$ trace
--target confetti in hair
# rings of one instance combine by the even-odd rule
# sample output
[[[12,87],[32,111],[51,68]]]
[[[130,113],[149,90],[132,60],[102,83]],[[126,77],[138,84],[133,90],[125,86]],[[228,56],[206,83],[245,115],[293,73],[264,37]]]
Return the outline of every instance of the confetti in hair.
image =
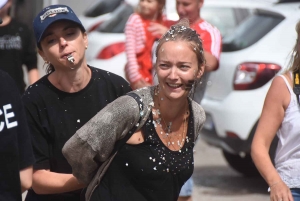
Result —
[[[176,24],[172,26],[171,27],[162,37],[158,42],[158,45],[156,51],[156,58],[158,55],[159,49],[160,49],[163,43],[170,41],[184,41],[188,42],[191,46],[192,50],[196,53],[199,65],[200,66],[204,64],[205,64],[204,52],[203,50],[202,41],[199,34],[194,30],[189,27],[189,21],[186,19],[182,19]]]

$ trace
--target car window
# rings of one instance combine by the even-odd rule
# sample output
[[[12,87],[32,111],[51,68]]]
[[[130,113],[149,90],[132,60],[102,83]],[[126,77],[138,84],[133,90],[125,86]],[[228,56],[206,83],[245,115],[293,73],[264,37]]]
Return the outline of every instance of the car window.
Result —
[[[101,32],[110,33],[124,33],[124,29],[127,21],[129,17],[134,11],[133,7],[128,4],[124,3],[123,2],[120,6],[111,13],[111,17],[107,20],[102,23],[98,28],[97,31]]]
[[[240,50],[248,47],[252,45],[258,41],[262,38],[281,22],[285,18],[281,15],[276,13],[261,10],[257,10],[237,27],[233,33],[229,35],[226,35],[223,39],[223,43],[222,52],[228,52]]]
[[[109,13],[113,11],[121,4],[122,0],[96,0],[85,10],[84,15],[87,17],[96,17],[104,14]]]
[[[249,9],[235,8],[214,7],[212,7],[207,6],[202,8],[201,13],[201,17],[210,23],[215,26],[220,30],[221,34],[223,37],[228,34],[232,33],[234,30],[243,20],[247,18],[250,13]]]

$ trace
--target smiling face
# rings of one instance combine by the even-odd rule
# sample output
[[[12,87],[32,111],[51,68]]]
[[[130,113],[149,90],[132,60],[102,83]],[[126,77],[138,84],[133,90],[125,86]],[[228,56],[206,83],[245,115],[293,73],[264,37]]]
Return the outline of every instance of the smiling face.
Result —
[[[69,69],[81,65],[83,61],[85,61],[84,57],[85,55],[85,48],[88,44],[87,36],[86,33],[82,33],[81,29],[75,23],[68,21],[58,21],[49,26],[43,35],[43,38],[40,43],[41,48],[38,53],[43,57],[45,61],[49,61],[53,65],[55,69],[61,68],[62,69]],[[68,61],[67,56],[71,54],[75,60],[74,64]]]
[[[175,100],[183,98],[185,99],[188,95],[190,91],[186,89],[190,82],[200,78],[203,73],[203,66],[199,66],[199,65],[196,53],[193,50],[189,42],[183,41],[170,41],[162,44],[159,50],[157,55],[156,70],[159,83],[160,91],[163,97],[171,100]]]

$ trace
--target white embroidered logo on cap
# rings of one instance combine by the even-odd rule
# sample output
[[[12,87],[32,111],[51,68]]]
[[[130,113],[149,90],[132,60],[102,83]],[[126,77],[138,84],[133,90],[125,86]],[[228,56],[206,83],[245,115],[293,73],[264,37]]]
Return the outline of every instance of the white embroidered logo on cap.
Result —
[[[42,21],[48,17],[48,16],[51,17],[52,17],[59,13],[64,13],[69,12],[68,8],[66,7],[58,7],[60,8],[51,9],[46,12],[41,16],[40,17],[40,18]]]

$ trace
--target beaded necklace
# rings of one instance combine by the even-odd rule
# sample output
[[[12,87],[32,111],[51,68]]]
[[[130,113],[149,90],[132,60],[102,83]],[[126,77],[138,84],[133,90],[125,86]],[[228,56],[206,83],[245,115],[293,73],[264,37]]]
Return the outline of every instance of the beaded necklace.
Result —
[[[158,109],[153,108],[152,113],[156,118],[153,122],[155,128],[157,128],[157,126],[159,126],[160,130],[159,134],[162,135],[162,139],[167,139],[167,141],[162,140],[163,142],[167,147],[171,146],[175,149],[173,150],[181,152],[181,147],[182,149],[185,140],[189,141],[187,136],[185,136],[187,130],[186,126],[187,122],[187,118],[189,117],[189,112],[188,108],[187,110],[183,115],[183,122],[180,127],[177,133],[173,132],[172,134],[172,121],[171,121],[167,124],[165,120],[163,118],[160,112],[160,103],[159,101],[160,99],[158,95],[159,93],[156,88],[155,95],[157,96],[158,100]],[[162,122],[163,121],[165,128],[163,127]],[[180,133],[181,127],[182,129],[182,133]],[[179,148],[179,150],[176,146],[176,143]],[[162,97],[161,100],[163,100]]]

